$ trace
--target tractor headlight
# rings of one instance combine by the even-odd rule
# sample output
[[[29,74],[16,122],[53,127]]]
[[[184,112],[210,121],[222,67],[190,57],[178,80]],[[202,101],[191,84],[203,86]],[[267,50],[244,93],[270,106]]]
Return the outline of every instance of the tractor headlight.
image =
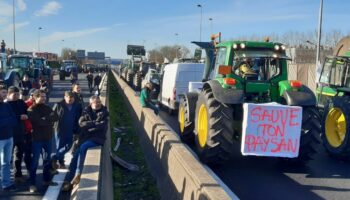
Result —
[[[238,45],[237,44],[233,44],[233,49],[237,49],[238,47]]]
[[[280,46],[279,45],[275,45],[274,48],[277,52],[280,48]]]
[[[243,43],[241,43],[240,46],[241,49],[243,49],[247,46]]]
[[[286,48],[284,45],[281,45],[281,49],[284,51]]]

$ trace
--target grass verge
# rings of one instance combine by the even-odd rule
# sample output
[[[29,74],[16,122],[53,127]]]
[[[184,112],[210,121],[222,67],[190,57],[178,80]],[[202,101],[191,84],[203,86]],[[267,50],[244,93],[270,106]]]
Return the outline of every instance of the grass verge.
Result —
[[[128,171],[113,162],[114,197],[114,199],[144,199],[142,200],[151,199],[160,199],[160,197],[155,180],[151,175],[148,169],[139,141],[135,126],[129,110],[121,94],[118,90],[116,81],[111,71],[108,76],[109,111],[110,113],[110,125],[111,129],[114,127],[128,127],[126,133],[118,133],[118,134],[111,132],[111,144],[112,152],[118,137],[121,138],[121,142],[117,152],[113,153],[126,161],[137,165],[141,169],[137,172]]]

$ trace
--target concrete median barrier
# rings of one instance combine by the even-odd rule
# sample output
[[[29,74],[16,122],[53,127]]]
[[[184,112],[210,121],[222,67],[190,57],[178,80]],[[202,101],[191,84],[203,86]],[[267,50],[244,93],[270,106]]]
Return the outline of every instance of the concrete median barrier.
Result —
[[[110,129],[108,129],[107,138],[103,147],[99,147],[93,148],[88,150],[85,161],[80,183],[77,188],[74,188],[72,192],[71,199],[84,200],[96,200],[98,199],[109,200],[113,199],[113,188],[112,167],[111,160],[109,155],[110,143]],[[107,89],[107,73],[103,77],[100,85],[101,91],[100,97],[103,104],[108,106]]]
[[[233,193],[226,188],[224,189],[220,180],[216,179],[196,157],[187,146],[182,143],[176,134],[162,119],[155,115],[151,109],[143,108],[139,102],[139,98],[131,88],[113,71],[114,76],[118,83],[120,90],[131,109],[130,110],[134,115],[137,128],[139,128],[140,140],[144,149],[147,160],[150,164],[151,172],[157,179],[157,183],[159,188],[162,199],[218,199],[222,200],[231,199],[239,199]]]

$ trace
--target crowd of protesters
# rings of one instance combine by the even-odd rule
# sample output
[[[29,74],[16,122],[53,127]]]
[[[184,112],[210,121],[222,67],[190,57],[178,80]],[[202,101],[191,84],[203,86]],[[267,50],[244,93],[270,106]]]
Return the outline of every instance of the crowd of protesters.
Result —
[[[6,87],[0,84],[0,137],[1,187],[3,191],[11,192],[17,190],[16,186],[29,182],[29,191],[32,193],[38,192],[37,185],[50,186],[54,186],[58,184],[52,181],[53,176],[58,173],[57,168],[68,168],[69,170],[62,188],[63,191],[70,191],[75,185],[79,183],[87,150],[93,147],[103,145],[106,138],[106,134],[108,121],[108,112],[106,107],[102,105],[99,95],[93,95],[89,100],[89,105],[85,106],[80,86],[77,81],[73,82],[71,90],[65,92],[62,100],[58,102],[51,108],[47,103],[47,98],[48,88],[43,81],[39,89],[32,88],[27,76],[25,76],[18,87],[14,86]],[[37,172],[40,158],[42,158],[43,180],[38,182],[37,178]],[[71,150],[73,155],[71,163],[66,163],[64,157]],[[23,161],[29,177],[25,176],[22,166]],[[93,82],[100,82],[102,78],[97,78],[98,80]],[[92,85],[89,80],[89,90]],[[13,176],[11,173],[12,168]]]

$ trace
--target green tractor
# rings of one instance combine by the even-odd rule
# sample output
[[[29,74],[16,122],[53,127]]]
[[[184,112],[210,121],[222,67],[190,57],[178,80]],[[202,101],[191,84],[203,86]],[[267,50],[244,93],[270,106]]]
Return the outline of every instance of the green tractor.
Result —
[[[197,152],[202,162],[209,164],[221,164],[230,159],[234,143],[242,143],[243,103],[262,103],[275,102],[286,105],[303,107],[299,154],[297,158],[286,159],[296,163],[303,163],[311,159],[316,152],[316,148],[320,141],[319,136],[321,129],[319,114],[316,105],[316,98],[312,91],[299,81],[288,80],[287,69],[287,58],[284,47],[281,43],[244,41],[231,41],[221,42],[215,45],[215,41],[210,42],[192,42],[206,50],[206,65],[202,83],[198,87],[182,96],[180,101],[178,119],[179,123],[180,137],[185,143],[195,142]]]
[[[131,57],[132,58],[128,61],[128,65],[122,69],[122,76],[123,78],[128,84],[129,85],[133,87],[135,86],[138,87],[138,86],[141,87],[141,80],[142,82],[141,76],[137,73],[138,69],[139,71],[140,65],[143,59],[142,56],[145,56],[145,51],[144,46],[134,45],[128,45],[127,48],[127,55],[130,55]],[[134,79],[134,78],[136,78],[135,82]]]
[[[321,73],[317,90],[317,95],[320,109],[323,114],[322,127],[322,137],[323,143],[328,153],[332,156],[341,159],[349,159],[350,157],[350,115],[350,50],[342,56],[330,56],[325,59]]]

